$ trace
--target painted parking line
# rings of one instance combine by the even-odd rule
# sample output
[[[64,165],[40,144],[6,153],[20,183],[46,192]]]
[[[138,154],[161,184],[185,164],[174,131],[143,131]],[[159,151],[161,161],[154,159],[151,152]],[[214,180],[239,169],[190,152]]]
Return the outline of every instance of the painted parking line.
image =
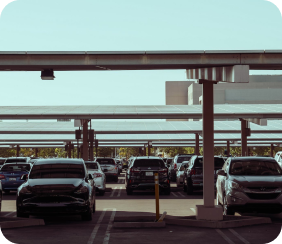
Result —
[[[189,208],[195,213],[196,213],[195,209],[193,208]]]
[[[121,193],[122,187],[120,187],[117,197],[120,197]]]
[[[173,192],[171,192],[173,196],[174,195],[175,197],[179,197]]]
[[[110,196],[111,197],[113,197],[114,194],[117,188],[118,187],[115,187],[112,192]]]
[[[233,229],[229,229],[229,231],[233,234],[244,243],[246,244],[250,244],[251,243],[246,240],[234,230]]]
[[[217,232],[219,232],[217,233],[221,235],[223,239],[224,239],[230,244],[235,244],[232,240],[223,233],[220,229],[216,229]]]
[[[100,227],[102,221],[105,215],[106,211],[106,209],[103,209],[103,211],[100,216],[93,230],[87,243],[87,244],[91,244],[94,243],[94,240]]]
[[[110,231],[112,227],[114,219],[116,213],[116,209],[113,209],[109,222],[107,228],[103,242],[103,244],[108,244],[110,239]]]
[[[185,197],[185,195],[180,192],[177,193],[182,197]]]
[[[16,211],[15,210],[3,216],[4,217],[8,216],[15,213]]]

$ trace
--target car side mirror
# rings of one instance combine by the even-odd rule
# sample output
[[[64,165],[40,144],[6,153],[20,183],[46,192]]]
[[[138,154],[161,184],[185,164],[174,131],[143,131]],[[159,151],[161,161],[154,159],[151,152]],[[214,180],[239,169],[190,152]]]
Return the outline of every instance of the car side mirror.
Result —
[[[216,173],[219,177],[219,175],[222,176],[226,176],[227,175],[225,171],[221,169],[219,170],[217,170]]]
[[[28,177],[28,175],[27,174],[23,174],[20,179],[26,181],[27,181]]]

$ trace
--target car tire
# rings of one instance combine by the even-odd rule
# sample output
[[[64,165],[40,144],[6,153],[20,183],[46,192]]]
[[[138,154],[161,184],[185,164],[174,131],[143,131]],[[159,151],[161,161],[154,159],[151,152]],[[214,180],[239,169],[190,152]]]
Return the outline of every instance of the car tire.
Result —
[[[226,196],[224,196],[223,199],[223,215],[234,215],[235,213],[235,211],[231,209],[231,208],[227,206],[226,201]]]
[[[29,218],[29,214],[23,213],[19,211],[17,211],[17,217],[20,218]]]
[[[118,177],[117,175],[114,179],[114,182],[118,182]]]
[[[128,195],[132,195],[133,194],[133,190],[129,189],[126,189],[127,196]]]
[[[103,196],[105,194],[105,190],[100,190],[99,193],[100,196]]]
[[[191,181],[187,181],[187,191],[186,189],[187,195],[192,195],[193,193],[193,186]]]
[[[10,192],[10,190],[4,190],[5,194],[9,194]]]
[[[92,216],[93,212],[91,208],[89,208],[89,210],[85,213],[81,215],[82,220],[85,221],[91,221],[92,220]],[[92,209],[94,206],[93,204],[93,206]]]
[[[169,188],[167,189],[165,189],[164,192],[165,195],[170,195],[171,191],[171,189]]]

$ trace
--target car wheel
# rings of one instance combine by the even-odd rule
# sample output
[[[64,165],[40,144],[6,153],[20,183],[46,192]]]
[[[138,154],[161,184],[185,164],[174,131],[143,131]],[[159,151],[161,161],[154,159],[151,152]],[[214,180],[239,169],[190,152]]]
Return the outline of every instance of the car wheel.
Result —
[[[193,186],[191,181],[187,181],[187,188],[186,192],[187,190],[187,195],[192,195],[193,193]]]
[[[133,194],[133,190],[129,189],[126,189],[127,196],[128,195],[132,195]]]
[[[170,195],[171,189],[169,188],[167,189],[165,189],[164,194],[166,195]]]
[[[103,196],[105,194],[105,190],[100,190],[99,193],[100,196]]]
[[[117,175],[114,179],[114,182],[118,182],[118,177]]]
[[[9,194],[10,192],[10,190],[4,190],[5,194]]]
[[[91,208],[89,208],[89,211],[88,209],[87,213],[82,214],[81,217],[83,221],[91,221],[92,220],[92,216],[93,212]],[[94,206],[93,204],[93,206],[92,209]]]
[[[226,197],[225,195],[223,198],[223,215],[234,215],[235,213],[227,204]]]
[[[19,211],[17,211],[17,217],[22,218],[29,218],[29,214],[23,213]]]

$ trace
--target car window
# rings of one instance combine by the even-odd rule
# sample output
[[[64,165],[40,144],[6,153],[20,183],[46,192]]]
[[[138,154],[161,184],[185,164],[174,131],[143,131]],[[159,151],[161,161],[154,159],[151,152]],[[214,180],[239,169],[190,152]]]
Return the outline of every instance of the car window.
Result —
[[[182,163],[184,161],[189,161],[192,156],[193,155],[189,156],[183,157],[178,157],[177,162],[178,163]]]
[[[214,167],[217,168],[222,168],[224,164],[224,160],[221,158],[219,158],[215,157],[214,160]],[[194,166],[197,168],[202,168],[203,166],[203,157],[199,158],[199,157],[195,159]]]
[[[282,174],[282,170],[277,163],[278,162],[270,161],[257,161],[254,160],[250,161],[231,161],[230,172],[228,172],[232,175],[253,175],[257,176],[262,175],[280,175]]]
[[[6,164],[2,166],[1,171],[28,171],[26,172],[30,171],[30,165],[28,164]]]
[[[24,159],[8,159],[7,158],[6,163],[21,162],[25,162],[28,160]]]
[[[115,165],[115,161],[112,159],[97,158],[96,161],[99,162],[100,165],[107,165],[105,164],[110,165]]]
[[[85,174],[84,168],[83,164],[69,164],[63,163],[65,164],[42,164],[33,166],[29,176],[30,179],[53,178],[84,178]]]
[[[153,159],[138,159],[134,161],[134,167],[159,167],[164,168],[165,166],[163,160]]]
[[[85,163],[87,169],[98,169],[98,167],[97,163]]]

